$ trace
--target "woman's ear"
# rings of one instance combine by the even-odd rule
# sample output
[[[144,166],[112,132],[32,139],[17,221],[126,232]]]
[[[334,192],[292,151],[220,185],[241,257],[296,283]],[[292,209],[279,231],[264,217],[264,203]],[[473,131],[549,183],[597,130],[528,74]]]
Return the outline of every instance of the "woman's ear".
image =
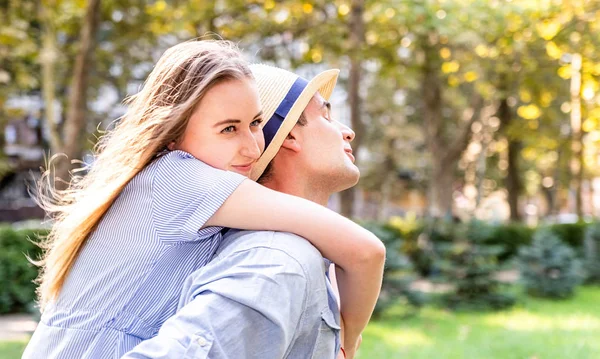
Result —
[[[171,141],[173,142],[170,142],[167,146],[168,149],[172,151],[175,150],[175,145],[176,145],[175,141]]]
[[[295,126],[289,134],[288,134],[281,147],[296,152],[300,152],[301,149],[300,140],[299,134],[297,130],[297,126]]]

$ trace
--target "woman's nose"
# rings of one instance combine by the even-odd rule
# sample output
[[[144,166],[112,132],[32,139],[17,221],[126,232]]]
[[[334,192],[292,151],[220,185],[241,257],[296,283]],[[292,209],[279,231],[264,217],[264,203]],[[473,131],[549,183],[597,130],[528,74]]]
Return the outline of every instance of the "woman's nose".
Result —
[[[262,136],[262,131],[256,131],[257,133],[248,132],[244,137],[245,137],[241,153],[244,156],[255,160],[259,158],[262,152],[261,145],[261,139],[263,143],[265,141],[260,138],[256,138]]]

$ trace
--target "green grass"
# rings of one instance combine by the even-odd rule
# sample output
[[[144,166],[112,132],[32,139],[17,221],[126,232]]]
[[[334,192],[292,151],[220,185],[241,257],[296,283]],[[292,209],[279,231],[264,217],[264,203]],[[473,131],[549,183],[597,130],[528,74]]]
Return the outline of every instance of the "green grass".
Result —
[[[23,352],[28,341],[10,341],[8,342],[0,342],[0,359],[17,359],[21,358]]]
[[[448,359],[488,359],[492,358],[507,359],[591,359],[600,358],[600,288],[584,287],[579,289],[575,297],[566,301],[554,301],[528,298],[521,298],[519,305],[507,311],[484,313],[455,313],[432,307],[423,308],[417,316],[404,319],[402,307],[395,307],[384,313],[383,319],[370,323],[363,336],[363,342],[358,357],[360,359],[387,359],[402,358],[419,359],[423,358]],[[19,359],[27,342],[0,342],[0,359]]]
[[[363,335],[363,341],[358,358],[363,359],[426,358],[463,359],[493,358],[512,359],[576,359],[600,358],[600,288],[583,287],[579,289],[575,297],[566,301],[555,301],[527,298],[522,298],[517,306],[509,310],[499,312],[479,313],[455,313],[432,307],[426,307],[416,316],[407,318],[403,317],[401,307],[392,308],[384,314],[381,320],[371,322]]]

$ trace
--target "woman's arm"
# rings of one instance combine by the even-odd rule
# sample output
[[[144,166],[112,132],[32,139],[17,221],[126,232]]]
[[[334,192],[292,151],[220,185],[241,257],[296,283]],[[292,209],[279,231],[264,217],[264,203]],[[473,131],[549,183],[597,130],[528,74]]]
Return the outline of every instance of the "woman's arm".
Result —
[[[248,179],[242,183],[225,202],[215,215],[209,219],[206,226],[219,226],[252,230],[271,230],[292,232],[307,239],[327,258],[336,263],[336,272],[341,301],[340,309],[344,320],[344,341],[348,347],[358,342],[358,338],[370,319],[381,288],[385,255],[385,247],[375,235],[352,221],[320,205],[305,199],[271,190]],[[351,348],[348,358],[352,358],[355,348]]]
[[[345,351],[346,356],[340,351],[337,359],[342,359],[353,358],[360,345],[362,341],[362,328],[355,330],[350,329],[348,336],[346,334],[344,318],[343,312],[340,318],[341,336],[341,344]],[[340,306],[340,296],[339,289],[337,283],[337,274],[336,276],[337,266],[332,263],[329,269],[329,278],[337,300],[338,306]],[[351,337],[358,331],[359,334],[358,337]],[[347,345],[344,343],[356,343],[353,345]]]

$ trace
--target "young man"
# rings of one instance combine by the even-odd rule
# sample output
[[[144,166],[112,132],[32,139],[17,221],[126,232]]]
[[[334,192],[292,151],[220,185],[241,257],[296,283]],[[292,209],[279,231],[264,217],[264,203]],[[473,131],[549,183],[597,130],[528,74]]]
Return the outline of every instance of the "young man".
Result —
[[[345,355],[341,349],[339,307],[327,275],[329,264],[308,241],[291,233],[230,230],[210,263],[190,276],[184,287],[177,314],[165,322],[157,336],[140,344],[123,358],[246,358],[269,359],[292,358],[330,358],[353,357],[360,335],[372,312],[381,284],[381,275],[365,284],[361,293],[342,293],[342,304],[353,301],[365,304],[363,313],[352,313],[352,320],[345,319]],[[331,119],[328,100],[337,79],[338,70],[324,71],[309,82],[288,71],[263,65],[253,65],[252,69],[257,82],[265,117],[268,121],[264,127],[266,149],[253,170],[251,178],[262,176],[258,182],[272,189],[301,197],[325,205],[332,194],[355,185],[361,175],[355,165],[350,144],[354,137],[354,132],[342,124]],[[385,256],[384,252],[381,259],[381,270]]]

